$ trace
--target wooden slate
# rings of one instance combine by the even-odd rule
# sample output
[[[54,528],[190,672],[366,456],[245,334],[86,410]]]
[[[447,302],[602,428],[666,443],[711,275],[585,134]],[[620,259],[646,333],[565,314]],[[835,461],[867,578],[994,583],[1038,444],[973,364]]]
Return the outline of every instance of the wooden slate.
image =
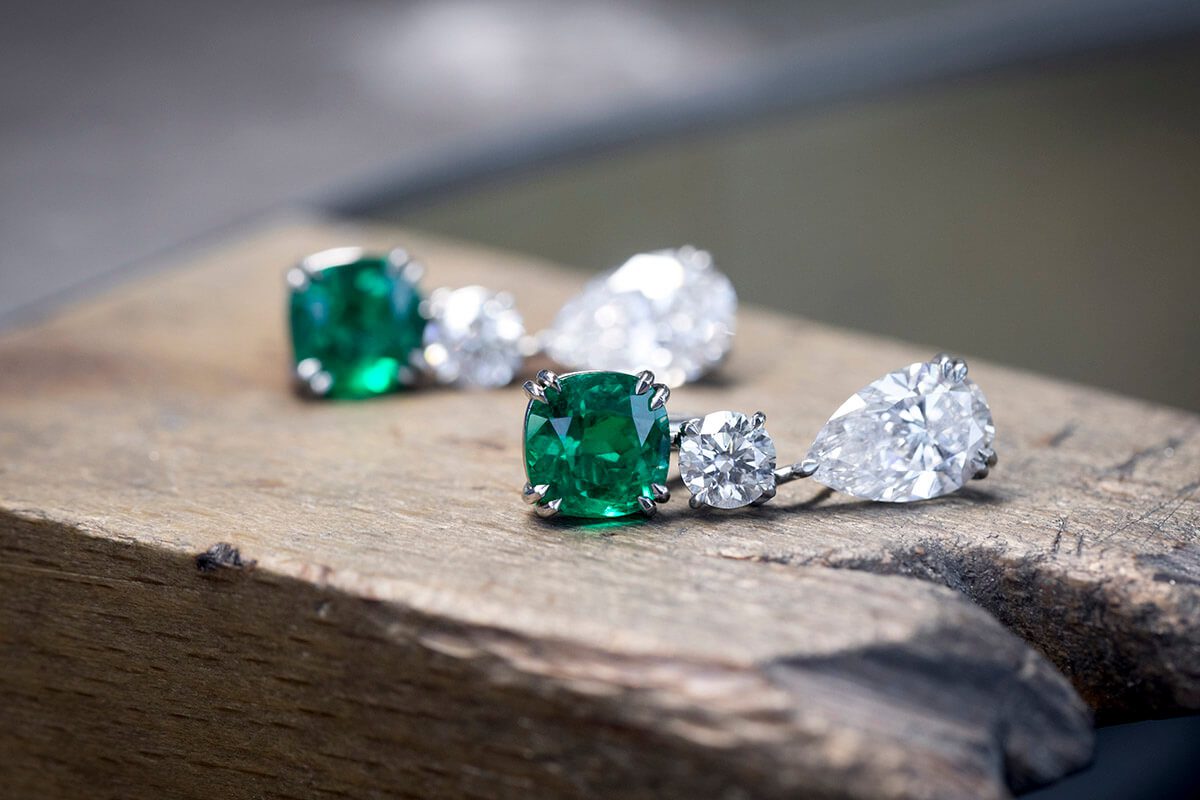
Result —
[[[514,289],[532,327],[543,325],[583,277],[531,261],[394,231],[304,222],[278,225],[199,254],[180,266],[0,338],[0,780],[20,796],[63,797],[1000,797],[1079,767],[1091,753],[1090,712],[1051,661],[1098,712],[1135,716],[1200,708],[1200,418],[979,362],[970,365],[996,412],[1001,462],[991,477],[953,498],[901,507],[825,498],[807,481],[786,485],[772,504],[746,513],[700,515],[687,508],[684,489],[649,523],[575,526],[533,519],[520,499],[520,389],[475,393],[431,390],[362,403],[303,403],[288,391],[282,271],[304,253],[341,243],[405,244],[428,264],[427,285],[480,283]],[[735,355],[717,379],[675,390],[672,411],[765,410],[782,458],[800,457],[828,414],[851,392],[888,370],[954,345],[906,346],[744,308]]]

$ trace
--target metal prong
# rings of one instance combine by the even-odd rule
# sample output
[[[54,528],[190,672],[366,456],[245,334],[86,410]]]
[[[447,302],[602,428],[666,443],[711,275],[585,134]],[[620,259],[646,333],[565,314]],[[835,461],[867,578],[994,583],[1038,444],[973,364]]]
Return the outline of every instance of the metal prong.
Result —
[[[428,321],[433,319],[441,314],[447,300],[452,290],[445,287],[440,287],[433,290],[426,299],[422,300],[418,307],[418,311],[421,316]]]
[[[776,483],[784,483],[796,480],[810,477],[817,471],[819,464],[815,460],[809,459],[805,459],[804,461],[780,468],[775,469]]]
[[[556,498],[544,504],[534,506],[534,510],[537,516],[541,518],[548,518],[553,516],[558,513],[562,502],[562,498]]]
[[[705,250],[699,249],[694,249],[692,256],[692,262],[702,269],[710,269],[713,265],[713,259],[711,253]]]
[[[318,359],[310,357],[302,360],[295,366],[294,375],[296,380],[302,391],[313,397],[324,397],[331,390],[333,381],[331,375],[323,369],[323,365]]]
[[[331,389],[333,384],[332,376],[327,372],[323,370],[314,375],[308,382],[308,389],[315,397],[323,397],[327,395]]]
[[[651,483],[651,489],[654,501],[661,503],[669,502],[671,494],[669,489],[666,485],[658,483]]]
[[[538,372],[536,378],[537,382],[543,389],[548,388],[553,388],[557,391],[561,391],[561,385],[557,374],[551,370],[543,369]]]
[[[670,395],[670,389],[664,384],[653,384],[653,394],[649,405],[651,410],[656,410],[664,407]]]
[[[355,246],[345,246],[332,248],[308,255],[300,263],[299,267],[306,272],[311,279],[316,279],[323,270],[351,264],[363,258],[365,250],[361,247]]]
[[[760,411],[756,411],[751,418],[751,423],[754,429],[762,428],[766,421],[766,416],[764,412]]]
[[[639,395],[644,394],[651,389],[654,384],[655,377],[652,371],[644,370],[637,375],[637,382],[635,386],[635,393]]]
[[[762,495],[751,503],[753,505],[757,506],[768,502],[776,496],[777,490],[775,486],[771,486],[763,491]]]
[[[402,270],[411,262],[411,257],[407,251],[401,247],[393,247],[387,254],[387,260],[389,265],[392,269],[397,271]]]
[[[523,487],[522,496],[525,502],[529,504],[534,504],[542,500],[550,487],[546,484],[533,485],[527,482]]]
[[[816,473],[820,465],[815,459],[806,459],[796,465],[796,475],[800,478],[806,478]]]
[[[289,287],[294,291],[302,291],[310,285],[311,281],[311,275],[299,265],[288,270],[285,276],[286,281]]]
[[[298,380],[305,382],[309,381],[316,373],[320,372],[322,368],[322,364],[319,359],[311,357],[302,360],[295,366],[295,374]]]
[[[523,390],[530,400],[542,402],[545,402],[545,398],[544,389],[538,384],[533,381],[528,380],[523,383]]]
[[[387,256],[388,267],[392,274],[401,277],[411,284],[416,285],[425,274],[425,268],[420,262],[412,260],[410,254],[402,248],[397,247],[392,249]]]
[[[642,496],[638,496],[637,501],[638,505],[643,514],[647,517],[653,517],[657,510],[657,504],[653,499]]]
[[[983,479],[988,476],[991,467],[995,466],[998,462],[998,457],[994,449],[990,447],[985,447],[980,449],[976,456],[973,460],[973,464],[977,465],[976,471],[972,478],[975,479]]]
[[[935,361],[939,364],[943,374],[945,377],[956,383],[960,383],[967,377],[968,371],[968,367],[967,362],[963,359],[942,353],[935,357]]]
[[[672,414],[668,416],[672,448],[678,448],[685,437],[700,435],[702,419],[685,414],[676,415]]]
[[[704,507],[705,504],[700,500],[698,496],[692,495],[689,499],[688,503],[690,508],[695,510]]]
[[[676,420],[672,425],[671,430],[671,445],[673,449],[680,449],[685,438],[694,438],[700,436],[702,420],[699,418],[688,418],[681,421]]]

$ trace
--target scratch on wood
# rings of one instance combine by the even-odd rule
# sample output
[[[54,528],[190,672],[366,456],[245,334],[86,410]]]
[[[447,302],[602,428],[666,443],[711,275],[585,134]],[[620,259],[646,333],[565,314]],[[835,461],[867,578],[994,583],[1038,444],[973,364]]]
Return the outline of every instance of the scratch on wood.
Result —
[[[1182,439],[1178,437],[1171,437],[1161,444],[1150,447],[1134,453],[1127,459],[1115,465],[1108,470],[1111,473],[1115,473],[1122,478],[1131,477],[1137,466],[1146,459],[1162,455],[1169,455],[1182,444]]]
[[[1179,510],[1196,492],[1200,485],[1200,481],[1194,481],[1181,489],[1177,496],[1177,501],[1168,513],[1157,523],[1153,527],[1153,531],[1145,537],[1148,539],[1155,533],[1162,533],[1166,525],[1175,515]]]
[[[242,559],[239,549],[230,544],[222,542],[213,545],[207,551],[196,556],[195,561],[197,569],[202,573],[210,573],[222,568],[243,569],[252,569],[257,561]]]
[[[1046,438],[1043,442],[1046,447],[1053,448],[1059,447],[1064,443],[1076,432],[1077,426],[1076,422],[1070,422],[1058,431]]]
[[[1055,537],[1052,544],[1051,552],[1056,554],[1058,553],[1063,535],[1066,531],[1067,525],[1067,519],[1065,516],[1059,518],[1059,522]]]
[[[1137,524],[1144,522],[1155,514],[1173,504],[1172,510],[1160,521],[1154,524],[1152,530],[1148,535],[1147,540],[1155,533],[1162,533],[1166,524],[1175,514],[1181,506],[1191,498],[1200,487],[1200,481],[1194,481],[1182,487],[1173,495],[1167,499],[1157,503],[1140,515],[1123,523],[1104,537],[1106,541]]]

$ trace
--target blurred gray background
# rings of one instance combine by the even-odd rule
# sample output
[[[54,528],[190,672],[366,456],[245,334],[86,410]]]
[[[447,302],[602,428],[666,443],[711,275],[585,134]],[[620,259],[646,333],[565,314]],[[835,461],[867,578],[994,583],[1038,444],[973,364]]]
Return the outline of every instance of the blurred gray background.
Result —
[[[538,254],[589,270],[615,264],[636,250],[690,241],[711,249],[747,300],[834,323],[928,343],[1192,409],[1200,409],[1200,8],[1195,0],[962,0],[771,2],[628,0],[389,2],[382,0],[213,0],[203,3],[65,1],[0,5],[0,327],[16,325],[282,209],[377,218]],[[1101,732],[1096,766],[1037,794],[1040,800],[1195,797],[1200,717],[1108,727]]]
[[[1184,47],[1029,68],[954,81],[709,135],[594,157],[450,197],[440,203],[396,208],[391,216],[412,225],[596,268],[617,263],[635,250],[691,242],[711,248],[745,299],[805,316],[973,354],[1194,409],[1200,408],[1200,48]]]
[[[525,0],[426,2],[303,0],[167,4],[144,0],[99,4],[77,1],[3,6],[0,22],[0,325],[19,323],[108,276],[280,208],[300,205],[369,216],[543,255],[590,270],[612,265],[636,250],[689,241],[712,249],[747,300],[838,324],[911,339],[1189,408],[1200,409],[1200,227],[1195,224],[1200,197],[1200,3],[1109,0],[687,3],[598,0],[546,4]]]

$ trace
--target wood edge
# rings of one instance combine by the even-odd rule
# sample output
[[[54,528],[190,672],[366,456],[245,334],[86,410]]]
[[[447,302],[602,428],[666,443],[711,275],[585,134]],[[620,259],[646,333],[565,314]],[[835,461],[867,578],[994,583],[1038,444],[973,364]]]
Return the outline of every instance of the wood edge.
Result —
[[[468,690],[444,687],[448,705],[472,714],[479,695],[502,699],[514,715],[526,704],[539,705],[544,725],[582,746],[599,738],[611,762],[596,770],[594,753],[560,766],[597,791],[622,791],[633,797],[648,785],[685,792],[718,786],[749,789],[761,796],[786,796],[801,787],[815,796],[872,796],[882,779],[908,790],[935,788],[939,773],[914,764],[884,776],[880,761],[841,752],[844,772],[830,772],[817,729],[794,713],[828,692],[835,696],[847,686],[896,685],[902,692],[872,694],[884,716],[911,712],[904,688],[923,684],[925,691],[955,697],[941,682],[966,686],[976,710],[991,699],[992,709],[978,763],[956,764],[956,754],[932,751],[925,757],[961,769],[946,776],[949,790],[966,779],[974,796],[997,797],[1052,780],[1088,763],[1092,744],[1089,712],[1053,668],[984,614],[957,598],[977,635],[983,628],[983,641],[969,642],[961,630],[936,630],[904,647],[850,651],[822,657],[783,657],[744,668],[704,661],[652,658],[608,651],[578,642],[524,637],[519,633],[416,612],[397,603],[371,601],[225,557],[214,565],[211,553],[190,555],[118,538],[100,538],[63,523],[0,511],[0,529],[9,557],[0,569],[14,580],[44,578],[79,587],[105,585],[160,598],[139,612],[138,624],[153,626],[172,607],[189,631],[184,643],[208,642],[210,659],[237,661],[239,681],[266,684],[282,675],[247,675],[242,657],[255,658],[260,646],[312,646],[328,636],[338,647],[323,646],[326,672],[335,676],[343,662],[371,660],[369,685],[387,682],[391,667],[410,662]],[[147,699],[143,686],[134,702],[171,706],[186,696],[237,707],[238,696],[216,697],[202,674],[190,693],[177,685],[169,695]],[[212,741],[207,721],[193,719],[162,731],[180,755],[194,742]],[[1022,668],[1011,671],[991,661],[993,632],[1010,641]],[[114,628],[93,624],[79,626],[104,640],[92,644],[120,652],[126,646]],[[523,732],[503,725],[474,732],[489,739],[513,737],[517,749],[530,747]],[[911,747],[870,726],[854,735],[880,738],[865,750]],[[320,686],[310,684],[301,693],[305,704],[321,707]],[[7,682],[32,672],[11,664],[0,671]],[[536,773],[548,796],[557,796],[551,776]],[[272,633],[281,626],[293,628],[286,641],[276,642]],[[89,678],[104,681],[103,665],[85,661],[77,666],[102,670]],[[196,755],[221,764],[227,757],[216,750]],[[231,630],[256,631],[256,638],[227,638]],[[411,720],[384,715],[385,721],[404,729]],[[54,633],[40,614],[37,637]],[[153,650],[126,653],[153,662]],[[117,603],[107,612],[118,617],[129,610]],[[956,659],[945,658],[946,646],[959,647]],[[18,607],[25,592],[9,592]],[[54,620],[72,625],[70,614]],[[529,771],[523,758],[513,765]]]

